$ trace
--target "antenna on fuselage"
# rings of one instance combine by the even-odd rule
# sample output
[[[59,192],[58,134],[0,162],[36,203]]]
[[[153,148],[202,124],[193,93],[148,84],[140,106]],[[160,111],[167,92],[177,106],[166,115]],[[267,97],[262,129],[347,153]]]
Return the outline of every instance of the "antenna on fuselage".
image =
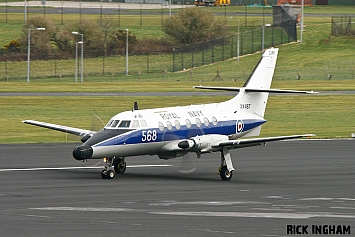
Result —
[[[134,102],[134,106],[133,110],[138,110],[138,102]]]

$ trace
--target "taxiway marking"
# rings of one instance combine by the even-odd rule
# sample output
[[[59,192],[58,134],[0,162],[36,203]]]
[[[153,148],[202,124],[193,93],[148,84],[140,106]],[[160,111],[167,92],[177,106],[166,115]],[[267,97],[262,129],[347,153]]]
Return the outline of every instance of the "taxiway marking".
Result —
[[[0,172],[17,171],[32,171],[49,170],[62,170],[81,169],[100,169],[104,168],[100,166],[95,167],[91,166],[86,166],[88,167],[83,166],[85,167],[53,167],[35,168],[16,168],[4,169],[0,169]],[[169,167],[173,165],[130,165],[132,166],[127,166],[127,168],[138,168],[155,167]]]

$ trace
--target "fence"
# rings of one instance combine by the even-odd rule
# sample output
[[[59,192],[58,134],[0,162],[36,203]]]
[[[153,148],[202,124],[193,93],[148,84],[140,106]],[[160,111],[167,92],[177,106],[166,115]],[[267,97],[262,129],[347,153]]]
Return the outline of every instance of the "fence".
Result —
[[[333,15],[331,22],[331,35],[335,36],[342,35],[355,35],[355,23],[353,22],[352,21],[352,17],[350,16],[340,16],[334,17]]]
[[[260,27],[255,29],[226,37],[197,44],[186,47],[172,48],[170,52],[150,52],[144,55],[129,56],[130,67],[130,71],[136,73],[160,73],[180,71],[229,59],[237,56],[238,48],[240,56],[253,53],[269,47],[294,41],[294,39],[290,38],[281,27],[264,27]],[[86,76],[109,75],[125,74],[125,56],[119,56],[105,57],[103,50],[95,52],[84,52],[84,54],[93,55],[100,55],[95,58],[85,58],[85,67]],[[55,59],[47,61],[35,60],[31,61],[31,78],[57,78],[70,77],[75,74],[74,66],[75,64],[74,59],[66,60],[57,60],[58,57],[53,55],[46,55]],[[0,63],[0,80],[21,80],[27,77],[27,61],[13,62],[8,61]],[[35,52],[30,55],[34,56]]]

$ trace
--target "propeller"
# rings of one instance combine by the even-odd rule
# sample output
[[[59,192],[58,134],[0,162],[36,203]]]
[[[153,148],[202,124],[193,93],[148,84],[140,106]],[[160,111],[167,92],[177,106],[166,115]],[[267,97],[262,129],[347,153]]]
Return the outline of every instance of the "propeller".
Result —
[[[185,173],[185,174],[194,172],[196,169],[196,168],[193,163],[189,154],[188,152],[187,154],[181,157],[180,160],[180,167],[179,172],[181,173]]]
[[[92,123],[91,130],[94,131],[98,131],[104,127],[105,125],[104,121],[102,120],[100,116],[95,113],[94,112],[92,119]]]

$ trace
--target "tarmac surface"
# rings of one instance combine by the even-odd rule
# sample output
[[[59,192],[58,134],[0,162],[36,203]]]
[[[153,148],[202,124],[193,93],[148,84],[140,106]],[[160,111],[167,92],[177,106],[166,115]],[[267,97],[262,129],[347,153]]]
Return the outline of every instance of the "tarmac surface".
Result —
[[[315,225],[323,227],[333,226],[350,228],[348,236],[355,236],[355,140],[312,140],[274,142],[263,146],[241,149],[231,151],[235,170],[232,181],[222,181],[216,173],[220,160],[219,153],[204,155],[198,160],[192,153],[190,156],[195,172],[180,172],[182,163],[187,166],[188,162],[181,163],[181,158],[166,161],[160,160],[155,156],[131,157],[126,159],[128,167],[124,175],[116,175],[113,180],[104,180],[99,176],[103,166],[95,161],[85,163],[74,160],[71,154],[76,144],[30,144],[0,145],[0,236],[234,236],[294,236],[287,232],[288,225],[300,225],[307,233],[303,232],[302,236],[325,236],[311,233]]]

